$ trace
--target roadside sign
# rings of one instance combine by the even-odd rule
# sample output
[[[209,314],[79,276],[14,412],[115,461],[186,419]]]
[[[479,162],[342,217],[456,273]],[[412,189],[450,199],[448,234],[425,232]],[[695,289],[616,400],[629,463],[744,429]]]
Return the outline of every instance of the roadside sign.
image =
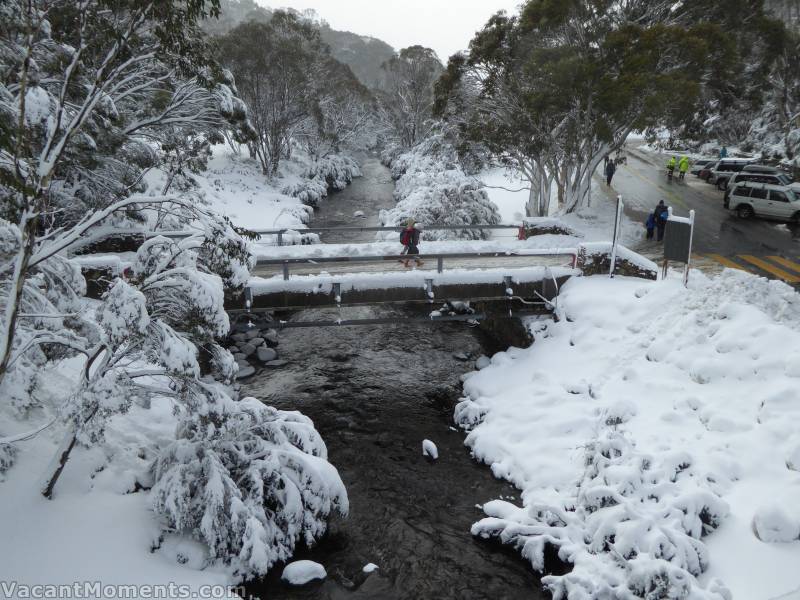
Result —
[[[610,277],[614,278],[616,263],[617,248],[620,234],[621,232],[621,225],[624,208],[623,200],[621,195],[617,195],[617,200],[616,213],[615,218],[610,261]]]
[[[673,216],[672,208],[670,206],[668,219],[666,225],[664,240],[664,257],[662,278],[666,278],[669,261],[684,263],[684,285],[688,285],[688,280],[691,263],[691,257],[695,216],[695,210],[690,211],[688,218],[678,217]]]
[[[664,243],[664,260],[688,263],[690,260],[692,229],[692,224],[689,222],[678,221],[670,217],[666,224]]]

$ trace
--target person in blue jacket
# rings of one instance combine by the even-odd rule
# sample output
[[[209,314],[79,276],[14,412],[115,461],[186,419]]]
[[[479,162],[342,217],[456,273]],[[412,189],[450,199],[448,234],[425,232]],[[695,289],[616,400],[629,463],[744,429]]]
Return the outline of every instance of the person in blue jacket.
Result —
[[[727,158],[728,154],[727,148],[724,145],[719,152],[719,157],[720,159],[724,159]]]
[[[647,232],[646,237],[647,240],[653,240],[655,231],[656,223],[655,215],[652,213],[650,213],[647,219],[646,224],[646,228]]]

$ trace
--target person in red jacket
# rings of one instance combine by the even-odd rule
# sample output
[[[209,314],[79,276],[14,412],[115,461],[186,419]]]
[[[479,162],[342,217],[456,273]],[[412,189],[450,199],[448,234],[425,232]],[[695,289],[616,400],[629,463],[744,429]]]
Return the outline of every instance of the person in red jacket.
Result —
[[[419,248],[420,234],[422,226],[415,223],[415,219],[411,218],[407,222],[406,226],[401,233],[401,242],[404,247],[403,254],[409,257],[413,256],[417,266],[421,266],[425,263],[419,259]],[[404,262],[405,267],[410,267],[410,261],[408,257]]]

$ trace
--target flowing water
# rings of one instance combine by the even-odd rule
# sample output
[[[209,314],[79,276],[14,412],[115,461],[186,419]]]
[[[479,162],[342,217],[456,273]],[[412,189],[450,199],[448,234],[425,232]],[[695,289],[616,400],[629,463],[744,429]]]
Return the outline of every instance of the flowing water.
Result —
[[[245,383],[243,391],[279,408],[300,411],[311,417],[328,445],[329,459],[338,469],[348,491],[351,508],[348,519],[333,519],[327,536],[313,549],[300,549],[294,558],[318,561],[329,571],[327,579],[294,589],[280,582],[280,566],[264,581],[249,585],[250,594],[268,600],[289,599],[532,599],[547,598],[530,566],[511,550],[472,538],[469,526],[483,515],[476,505],[500,497],[518,501],[516,489],[492,477],[488,468],[473,461],[464,445],[464,435],[452,423],[453,406],[460,396],[460,375],[472,369],[477,357],[500,349],[479,330],[460,324],[414,325],[400,324],[377,327],[287,329],[280,333],[280,355],[290,363],[283,368],[258,374]],[[318,212],[315,225],[353,225],[353,212],[363,209],[371,225],[379,208],[392,206],[389,172],[373,158],[363,164],[365,176],[343,192],[333,195]],[[307,321],[339,315],[352,318],[399,316],[404,309],[363,307],[306,311],[293,315],[291,319]],[[438,445],[439,459],[433,462],[422,456],[422,440],[430,439]],[[368,575],[361,570],[370,562],[380,568]]]

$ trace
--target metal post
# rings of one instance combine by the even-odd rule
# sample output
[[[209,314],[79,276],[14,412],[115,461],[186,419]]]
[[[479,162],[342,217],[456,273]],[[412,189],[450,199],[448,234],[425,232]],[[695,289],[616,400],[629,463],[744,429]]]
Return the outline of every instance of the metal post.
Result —
[[[692,249],[695,218],[695,211],[690,209],[689,217],[691,226],[690,231],[689,242],[689,246],[687,258],[687,262],[685,266],[684,273],[684,286],[688,288],[689,273],[691,266]]]
[[[426,293],[429,303],[433,303],[434,299],[433,284],[433,279],[425,279],[426,289]]]
[[[339,305],[341,304],[341,283],[333,283],[332,286],[332,290],[336,304]]]
[[[504,280],[505,292],[508,297],[513,296],[513,290],[512,286],[513,284],[513,280],[512,276],[504,276],[503,279]]]
[[[289,263],[285,261],[284,263],[283,261],[283,277],[286,282],[290,279],[289,270]]]
[[[619,231],[621,223],[621,217],[624,206],[622,196],[618,194],[614,226],[610,263],[610,277],[613,278],[615,273],[616,256]]]
[[[277,234],[277,245],[280,246],[278,247],[283,246],[283,231],[279,231]]]
[[[253,304],[253,294],[252,290],[249,286],[244,288],[244,292],[245,304],[245,308],[248,313],[250,312]]]
[[[441,274],[442,272],[443,274],[443,263],[444,259],[441,256],[437,258],[437,272]]]
[[[667,277],[669,264],[669,260],[665,257],[663,262],[662,275],[662,280],[665,280]],[[673,209],[670,205],[667,210],[668,210],[668,216],[667,221],[673,216]]]

